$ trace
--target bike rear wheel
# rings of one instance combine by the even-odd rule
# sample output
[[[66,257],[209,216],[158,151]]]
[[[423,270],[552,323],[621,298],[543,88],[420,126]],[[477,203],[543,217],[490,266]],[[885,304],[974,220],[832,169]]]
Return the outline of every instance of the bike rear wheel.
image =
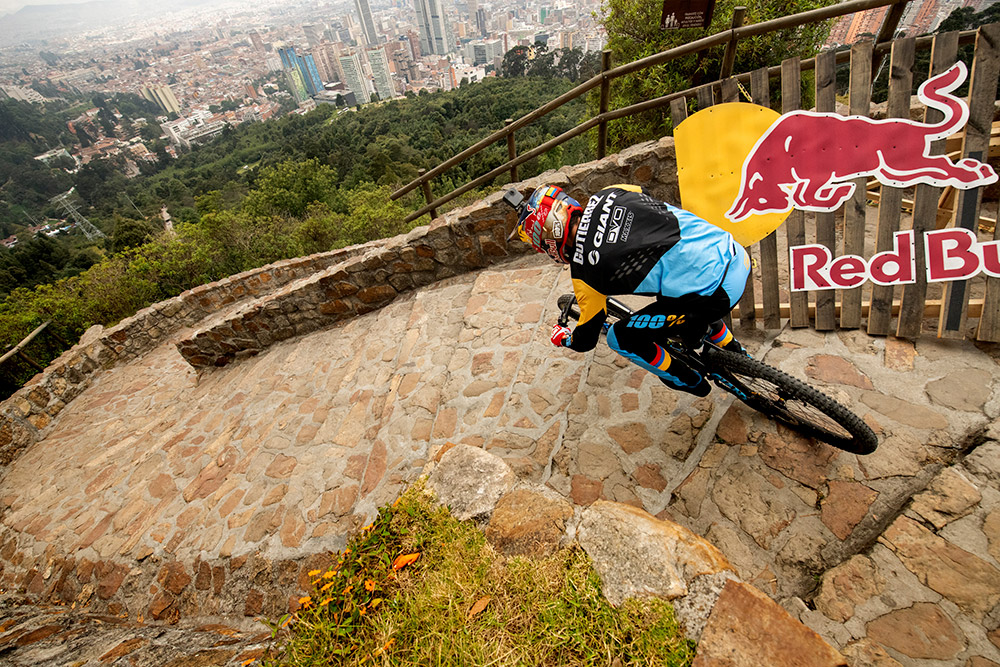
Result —
[[[791,427],[804,435],[818,439],[843,450],[858,454],[869,454],[877,448],[878,440],[871,428],[853,412],[825,394],[797,379],[750,357],[707,345],[702,357],[713,373],[720,376],[714,379],[719,386],[728,391],[752,408]]]

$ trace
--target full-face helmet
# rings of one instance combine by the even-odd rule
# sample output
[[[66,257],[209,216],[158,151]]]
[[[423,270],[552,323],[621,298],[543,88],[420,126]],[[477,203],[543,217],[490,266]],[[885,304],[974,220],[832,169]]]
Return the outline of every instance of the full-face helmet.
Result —
[[[546,253],[555,261],[562,264],[568,263],[566,249],[570,234],[570,223],[574,213],[582,213],[583,209],[577,201],[569,196],[558,186],[543,186],[536,189],[528,199],[519,208],[519,223],[514,232],[523,240],[530,244],[536,251]]]

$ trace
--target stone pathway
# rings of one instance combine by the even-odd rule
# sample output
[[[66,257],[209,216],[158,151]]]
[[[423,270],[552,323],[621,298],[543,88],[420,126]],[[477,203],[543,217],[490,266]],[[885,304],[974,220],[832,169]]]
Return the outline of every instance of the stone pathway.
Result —
[[[744,409],[717,391],[704,400],[674,393],[603,346],[585,356],[553,349],[547,341],[558,295],[569,290],[569,275],[533,256],[408,293],[378,312],[271,347],[258,356],[197,376],[169,341],[129,365],[107,371],[59,415],[52,431],[9,466],[0,483],[0,580],[4,589],[136,621],[223,623],[248,635],[259,631],[256,616],[276,617],[293,606],[304,574],[393,497],[451,443],[479,446],[503,458],[521,479],[546,486],[578,506],[603,498],[633,505],[703,534],[724,553],[742,577],[770,595],[859,665],[1000,665],[1000,431],[990,428],[1000,410],[998,351],[962,342],[874,340],[860,332],[781,331],[778,337],[742,333],[750,350],[855,407],[883,436],[879,451],[864,458],[805,441]]]

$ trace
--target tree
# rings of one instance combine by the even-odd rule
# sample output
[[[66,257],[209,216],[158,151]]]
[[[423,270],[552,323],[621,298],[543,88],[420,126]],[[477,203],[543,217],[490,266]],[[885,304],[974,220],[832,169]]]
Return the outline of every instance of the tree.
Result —
[[[127,249],[140,246],[150,239],[154,231],[152,225],[147,221],[127,218],[115,213],[114,218],[114,229],[111,239],[111,247],[114,252],[120,252]]]
[[[734,7],[738,4],[747,8],[745,23],[753,24],[833,4],[835,0],[788,0],[784,2],[718,0],[712,22],[708,29],[661,30],[662,0],[602,0],[600,20],[608,34],[608,44],[614,65],[620,65],[682,45],[729,28]],[[612,108],[619,108],[716,80],[720,74],[724,48],[719,48],[688,56],[612,81]],[[765,66],[776,65],[791,56],[812,57],[829,34],[829,22],[821,22],[740,40],[733,72],[746,72]],[[669,133],[671,128],[668,110],[658,109],[610,124],[609,145],[617,149]]]
[[[514,77],[522,77],[526,75],[530,51],[528,47],[520,45],[509,50],[505,55],[502,62],[500,75],[507,78]]]

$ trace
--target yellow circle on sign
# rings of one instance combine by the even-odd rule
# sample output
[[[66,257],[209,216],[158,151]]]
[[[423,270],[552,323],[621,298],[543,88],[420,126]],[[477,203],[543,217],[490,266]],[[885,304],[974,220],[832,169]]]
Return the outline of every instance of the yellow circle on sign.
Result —
[[[683,208],[728,231],[744,246],[753,245],[779,227],[791,211],[755,215],[737,223],[728,220],[724,215],[732,206],[740,191],[743,163],[758,140],[780,116],[776,111],[758,105],[745,103],[728,103],[710,107],[694,114],[678,125],[674,133],[680,191]]]

